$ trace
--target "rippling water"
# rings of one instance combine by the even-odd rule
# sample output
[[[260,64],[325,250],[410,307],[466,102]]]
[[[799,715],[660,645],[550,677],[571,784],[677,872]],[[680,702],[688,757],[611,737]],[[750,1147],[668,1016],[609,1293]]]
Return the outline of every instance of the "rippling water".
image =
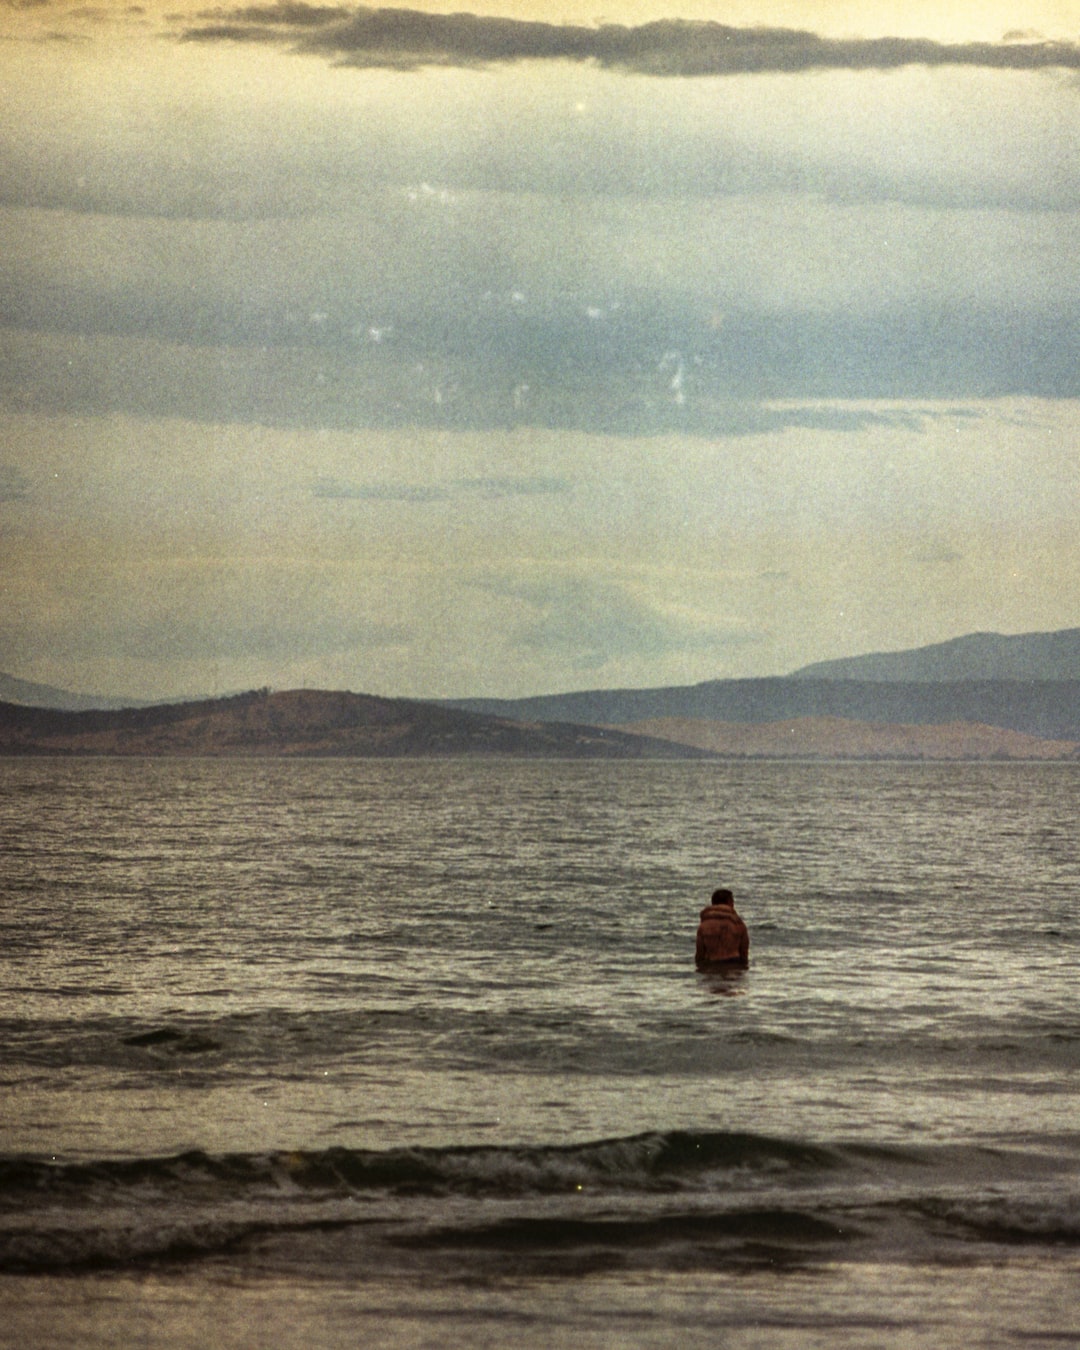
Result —
[[[2,931],[0,935],[0,1271],[13,1344],[49,1344],[77,1328],[79,1343],[205,1344],[205,1306],[218,1308],[214,1344],[252,1344],[250,1297],[275,1309],[275,1344],[419,1344],[452,1325],[456,1343],[668,1344],[707,1332],[715,1303],[732,1345],[994,1344],[1078,1342],[1080,1255],[1080,1011],[1077,1002],[1080,765],[11,760],[0,763]],[[697,911],[717,883],[732,885],[752,938],[750,971],[701,976],[692,967]],[[108,1286],[112,1320],[101,1323],[101,1287]]]

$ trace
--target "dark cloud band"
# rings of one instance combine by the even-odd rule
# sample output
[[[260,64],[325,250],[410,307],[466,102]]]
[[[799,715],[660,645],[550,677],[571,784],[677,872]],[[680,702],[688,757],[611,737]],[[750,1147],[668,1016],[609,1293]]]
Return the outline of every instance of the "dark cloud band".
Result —
[[[660,76],[698,76],[758,73],[794,73],[822,69],[886,70],[912,65],[953,65],[1018,70],[1080,67],[1080,44],[1016,39],[997,43],[942,44],[919,38],[829,39],[807,31],[775,28],[738,28],[707,21],[664,20],[633,27],[615,24],[562,25],[465,14],[431,14],[405,9],[346,8],[289,3],[215,11],[205,24],[185,29],[184,40],[284,42],[299,50],[328,55],[347,65],[410,68],[426,65],[480,65],[530,60],[590,61],[604,67]]]

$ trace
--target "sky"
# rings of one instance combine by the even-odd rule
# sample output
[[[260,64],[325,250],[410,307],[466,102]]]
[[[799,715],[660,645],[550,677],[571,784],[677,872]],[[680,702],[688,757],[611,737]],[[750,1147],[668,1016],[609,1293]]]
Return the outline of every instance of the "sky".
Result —
[[[483,0],[383,9],[342,4],[0,0],[0,671],[84,692],[152,699],[304,685],[413,697],[509,696],[783,674],[816,660],[924,645],[976,631],[1022,632],[1080,627],[1080,1],[802,0]]]

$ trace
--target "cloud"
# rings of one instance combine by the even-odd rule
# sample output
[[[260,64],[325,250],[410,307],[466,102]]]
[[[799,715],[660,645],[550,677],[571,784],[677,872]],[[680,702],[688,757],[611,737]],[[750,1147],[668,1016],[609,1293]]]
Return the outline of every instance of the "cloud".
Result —
[[[186,621],[174,621],[168,613],[149,616],[144,623],[119,622],[104,634],[109,642],[99,644],[98,653],[140,660],[197,661],[245,658],[287,660],[407,644],[412,633],[408,626],[366,622],[353,617],[321,612],[293,617],[276,610],[260,618],[253,616],[250,600],[227,622],[208,613]]]
[[[473,493],[485,498],[496,500],[506,498],[563,495],[573,491],[573,484],[565,478],[540,475],[530,476],[501,476],[468,478],[459,480],[457,486],[463,493]]]
[[[335,500],[350,500],[384,502],[425,503],[447,500],[451,493],[442,488],[390,483],[377,483],[363,484],[347,483],[331,478],[318,478],[312,488],[312,495],[317,498]]]
[[[739,28],[708,21],[663,20],[632,27],[604,22],[594,27],[529,21],[461,13],[445,15],[408,10],[282,4],[213,11],[214,22],[188,27],[181,34],[186,41],[245,41],[290,43],[299,51],[324,54],[350,66],[410,69],[425,65],[484,65],[531,60],[590,61],[606,68],[659,76],[706,76],[838,70],[891,70],[910,65],[955,65],[1014,70],[1080,68],[1080,46],[1073,43],[1021,39],[1015,32],[1007,42],[951,44],[909,38],[833,39],[795,28]]]
[[[565,478],[539,475],[509,475],[461,478],[446,484],[418,485],[388,482],[355,483],[327,477],[319,477],[312,486],[312,495],[320,499],[423,504],[474,497],[490,500],[502,500],[511,498],[562,495],[573,491],[573,484]]]
[[[721,627],[699,613],[688,613],[673,606],[661,606],[636,596],[622,583],[582,576],[553,577],[535,581],[485,581],[479,586],[519,603],[520,616],[507,633],[511,646],[535,658],[553,655],[577,670],[596,670],[611,663],[640,658],[661,659],[669,655],[696,652],[723,653],[762,641],[762,635],[743,629]]]
[[[48,651],[53,658],[73,662],[113,659],[141,662],[200,662],[250,659],[279,662],[385,649],[409,644],[414,634],[412,625],[373,618],[358,612],[361,601],[309,577],[289,575],[284,567],[269,569],[256,561],[190,572],[149,561],[140,576],[98,578],[87,590],[50,584],[39,605],[0,618],[0,651]]]
[[[221,9],[204,11],[201,17],[221,19],[226,25],[265,27],[273,31],[315,28],[343,22],[349,19],[355,11],[345,6],[326,6],[301,3],[289,3],[285,0],[280,3],[244,6],[233,9]]]
[[[954,565],[963,562],[965,554],[945,544],[936,544],[932,543],[912,553],[912,561],[919,565],[930,566]]]
[[[1077,93],[1068,80],[973,69],[867,73],[838,70],[796,80],[782,75],[724,82],[628,80],[598,67],[555,63],[482,72],[448,68],[413,78],[377,73],[363,79],[255,45],[240,51],[160,44],[140,64],[126,44],[94,59],[111,63],[99,79],[93,62],[58,53],[11,53],[0,73],[0,205],[47,208],[57,219],[28,223],[31,232],[83,231],[82,252],[122,252],[152,287],[156,269],[181,268],[197,282],[202,266],[222,257],[269,278],[285,294],[323,258],[340,271],[335,294],[347,294],[361,258],[387,258],[389,290],[401,281],[393,261],[414,237],[422,237],[445,285],[463,261],[489,260],[493,294],[534,293],[513,271],[516,229],[551,257],[595,256],[611,234],[607,258],[630,258],[643,278],[655,274],[656,260],[641,254],[645,238],[672,238],[671,256],[681,245],[682,218],[697,204],[696,232],[725,273],[732,277],[724,235],[742,242],[729,217],[753,198],[768,215],[754,235],[768,255],[786,223],[776,219],[783,195],[800,202],[798,228],[804,240],[836,236],[840,250],[851,245],[844,222],[821,220],[818,205],[901,202],[917,206],[1059,213],[1080,207],[1072,140]],[[284,276],[272,261],[303,221],[322,223]],[[581,296],[581,311],[599,331],[617,321],[610,292]],[[145,261],[126,221],[134,217],[153,229],[153,257]],[[205,222],[244,222],[247,238],[237,241]],[[901,248],[909,233],[903,222],[883,222]],[[183,87],[181,116],[167,91]],[[362,332],[383,326],[378,313],[368,316]],[[949,255],[963,259],[965,248],[946,239]],[[539,228],[526,219],[544,199]],[[17,237],[23,226],[15,220],[1,229]],[[800,287],[820,269],[800,268]],[[427,285],[433,268],[422,263],[417,272]],[[73,257],[66,240],[56,256]]]
[[[704,357],[684,386],[682,402],[672,395],[667,374],[656,369],[663,350],[649,354],[638,340],[575,363],[572,379],[563,381],[530,349],[517,350],[508,332],[502,353],[489,359],[497,332],[474,353],[439,357],[440,380],[416,373],[417,351],[381,345],[362,359],[351,349],[259,346],[250,341],[221,347],[165,342],[134,335],[53,334],[0,329],[0,402],[27,411],[84,416],[119,413],[208,424],[253,423],[273,427],[353,430],[402,427],[500,431],[529,427],[615,436],[751,437],[798,428],[841,434],[881,427],[917,428],[918,414],[902,408],[818,403],[823,399],[951,399],[1024,393],[1074,398],[1080,390],[1080,325],[1049,319],[1000,329],[984,318],[985,328],[967,331],[962,313],[940,318],[929,348],[914,316],[885,315],[858,323],[837,318],[777,316],[732,324],[729,345],[711,350],[707,331],[685,333],[690,352],[699,338]],[[535,496],[563,491],[561,482],[510,475],[479,476],[468,490],[474,497]],[[381,483],[381,499],[436,502],[466,489],[443,480],[416,485]],[[349,482],[348,475],[316,483],[315,496],[376,499],[371,488]],[[546,327],[545,345],[566,344],[566,331],[554,319]],[[452,398],[436,399],[432,390],[444,380],[456,389]],[[532,386],[524,407],[513,391],[522,379]]]

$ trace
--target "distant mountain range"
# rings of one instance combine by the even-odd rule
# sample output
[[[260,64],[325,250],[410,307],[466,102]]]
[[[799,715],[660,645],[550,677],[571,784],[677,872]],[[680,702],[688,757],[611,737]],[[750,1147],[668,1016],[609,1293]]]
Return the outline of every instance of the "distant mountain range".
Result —
[[[49,685],[31,682],[0,672],[0,701],[22,705],[75,711],[143,706],[147,706],[139,701],[120,698],[110,698],[79,694]]]
[[[1080,627],[1055,632],[1008,635],[981,632],[924,647],[814,663],[796,671],[791,678],[834,679],[891,682],[1026,681],[1067,681],[1080,679]]]
[[[929,725],[969,722],[1055,739],[1080,740],[1080,681],[961,681],[930,683],[778,677],[769,679],[729,680],[657,689],[596,691],[517,700],[462,700],[449,706],[518,720],[559,721],[624,727],[660,719],[694,720],[747,724],[830,718],[882,724]]]
[[[738,757],[1080,758],[1080,629],[1012,636],[981,633],[910,651],[876,654],[809,665],[786,677],[709,681],[695,685],[642,689],[605,689],[518,699],[466,699],[425,702],[312,690],[275,694],[264,691],[223,699],[144,706],[97,700],[0,675],[0,753],[112,754],[440,755],[459,754],[632,757]]]
[[[1080,627],[1058,631],[1008,635],[982,632],[919,648],[824,661],[802,667],[783,679],[846,680],[906,683],[977,681],[1080,681]],[[25,680],[0,672],[0,702],[77,711],[151,706],[148,702],[115,696],[88,695]],[[626,691],[597,691],[593,693],[545,696],[514,700],[475,699],[438,700],[446,705],[472,708],[517,705],[546,707],[552,699],[582,700]],[[729,681],[711,681],[693,688],[702,689],[725,683],[752,683]],[[633,691],[645,695],[671,692],[666,690]]]
[[[470,699],[452,701],[452,706],[512,718],[549,719],[628,727],[660,720],[763,724],[810,719],[842,719],[862,723],[928,726],[973,723],[1051,739],[1080,740],[1080,628],[1058,632],[1008,636],[982,633],[914,650],[877,654],[810,665],[786,677],[709,681],[694,685],[644,689],[597,690],[510,700]]]

